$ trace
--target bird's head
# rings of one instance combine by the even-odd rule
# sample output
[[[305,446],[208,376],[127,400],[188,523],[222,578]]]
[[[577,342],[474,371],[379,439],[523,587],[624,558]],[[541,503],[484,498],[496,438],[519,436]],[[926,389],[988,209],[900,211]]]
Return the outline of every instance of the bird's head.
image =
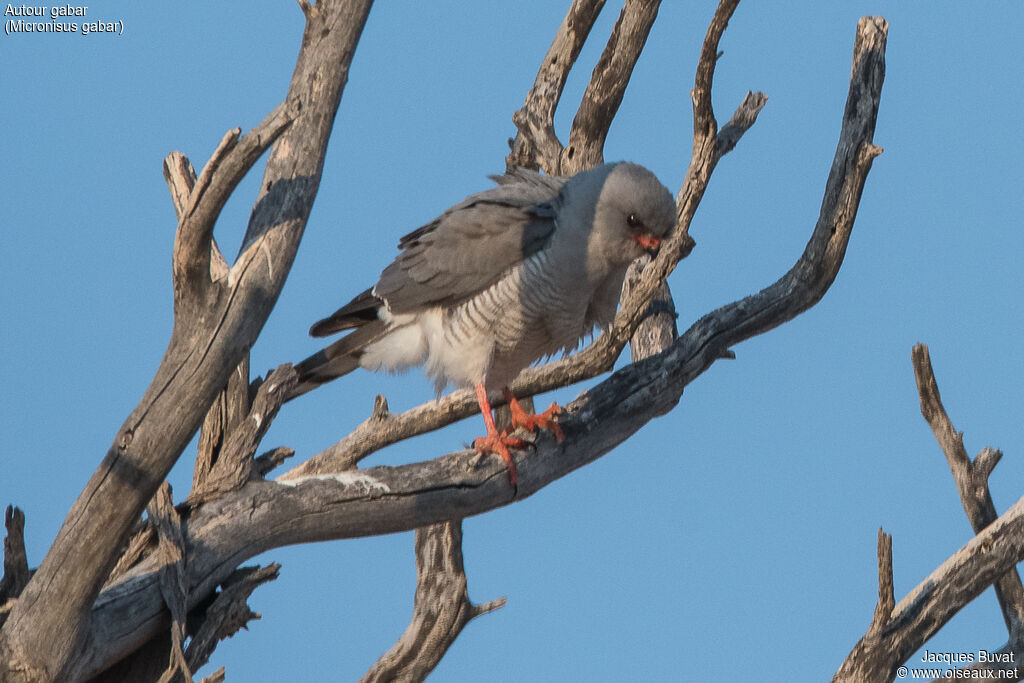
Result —
[[[596,193],[596,201],[593,206],[593,226],[588,247],[588,257],[612,265],[622,265],[630,263],[645,252],[654,253],[677,221],[677,213],[673,197],[652,172],[637,164],[622,162],[594,169],[595,176],[591,191]]]

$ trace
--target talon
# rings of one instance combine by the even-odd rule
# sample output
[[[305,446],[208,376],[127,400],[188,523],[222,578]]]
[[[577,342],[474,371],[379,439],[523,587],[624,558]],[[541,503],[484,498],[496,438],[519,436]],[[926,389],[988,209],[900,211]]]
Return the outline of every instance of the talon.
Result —
[[[543,412],[536,414],[527,413],[512,394],[510,390],[506,387],[503,392],[511,413],[512,427],[521,427],[535,434],[538,427],[551,432],[559,443],[564,442],[564,435],[559,424],[553,417],[563,413],[563,409],[554,402]]]
[[[517,487],[518,476],[516,464],[510,453],[509,448],[522,450],[531,444],[522,439],[501,434],[497,434],[476,438],[473,443],[473,447],[479,455],[498,454],[506,464],[510,484],[515,488]]]

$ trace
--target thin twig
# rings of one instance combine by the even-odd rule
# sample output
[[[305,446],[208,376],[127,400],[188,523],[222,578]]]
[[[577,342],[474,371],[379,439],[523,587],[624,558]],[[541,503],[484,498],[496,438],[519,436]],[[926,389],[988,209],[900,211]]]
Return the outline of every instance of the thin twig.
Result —
[[[877,555],[878,559],[878,599],[870,627],[868,632],[877,637],[881,636],[889,622],[895,605],[893,572],[892,537],[879,528],[878,535]]]

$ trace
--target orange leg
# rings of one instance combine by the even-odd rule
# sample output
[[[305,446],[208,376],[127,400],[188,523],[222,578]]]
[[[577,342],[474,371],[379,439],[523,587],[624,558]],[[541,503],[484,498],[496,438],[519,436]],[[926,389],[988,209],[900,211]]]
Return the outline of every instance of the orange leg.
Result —
[[[509,447],[520,449],[528,447],[528,442],[517,438],[501,434],[497,430],[484,385],[480,383],[475,385],[477,399],[486,425],[487,435],[474,440],[473,447],[479,454],[495,453],[499,455],[506,464],[510,484],[516,489],[518,477],[516,465],[509,451]]]
[[[560,444],[565,439],[560,426],[552,417],[562,413],[562,408],[555,403],[551,404],[548,409],[538,414],[528,414],[521,406],[508,387],[503,387],[503,394],[510,408],[513,427],[522,427],[535,434],[538,427],[545,429],[553,433]]]

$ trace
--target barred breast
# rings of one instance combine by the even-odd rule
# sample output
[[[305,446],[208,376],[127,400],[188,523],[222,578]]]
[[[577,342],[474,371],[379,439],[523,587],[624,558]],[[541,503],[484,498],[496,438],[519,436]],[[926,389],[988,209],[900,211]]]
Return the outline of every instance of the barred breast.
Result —
[[[423,363],[439,394],[448,383],[465,388],[483,381],[489,388],[497,388],[507,384],[523,369],[538,360],[565,351],[571,351],[603,316],[594,316],[591,285],[577,281],[571,268],[558,270],[550,267],[551,252],[545,250],[536,253],[508,271],[505,276],[477,295],[451,308],[435,307],[405,319],[394,319],[395,332],[366,349],[360,364],[371,369],[399,370]],[[609,306],[613,313],[618,291]]]

